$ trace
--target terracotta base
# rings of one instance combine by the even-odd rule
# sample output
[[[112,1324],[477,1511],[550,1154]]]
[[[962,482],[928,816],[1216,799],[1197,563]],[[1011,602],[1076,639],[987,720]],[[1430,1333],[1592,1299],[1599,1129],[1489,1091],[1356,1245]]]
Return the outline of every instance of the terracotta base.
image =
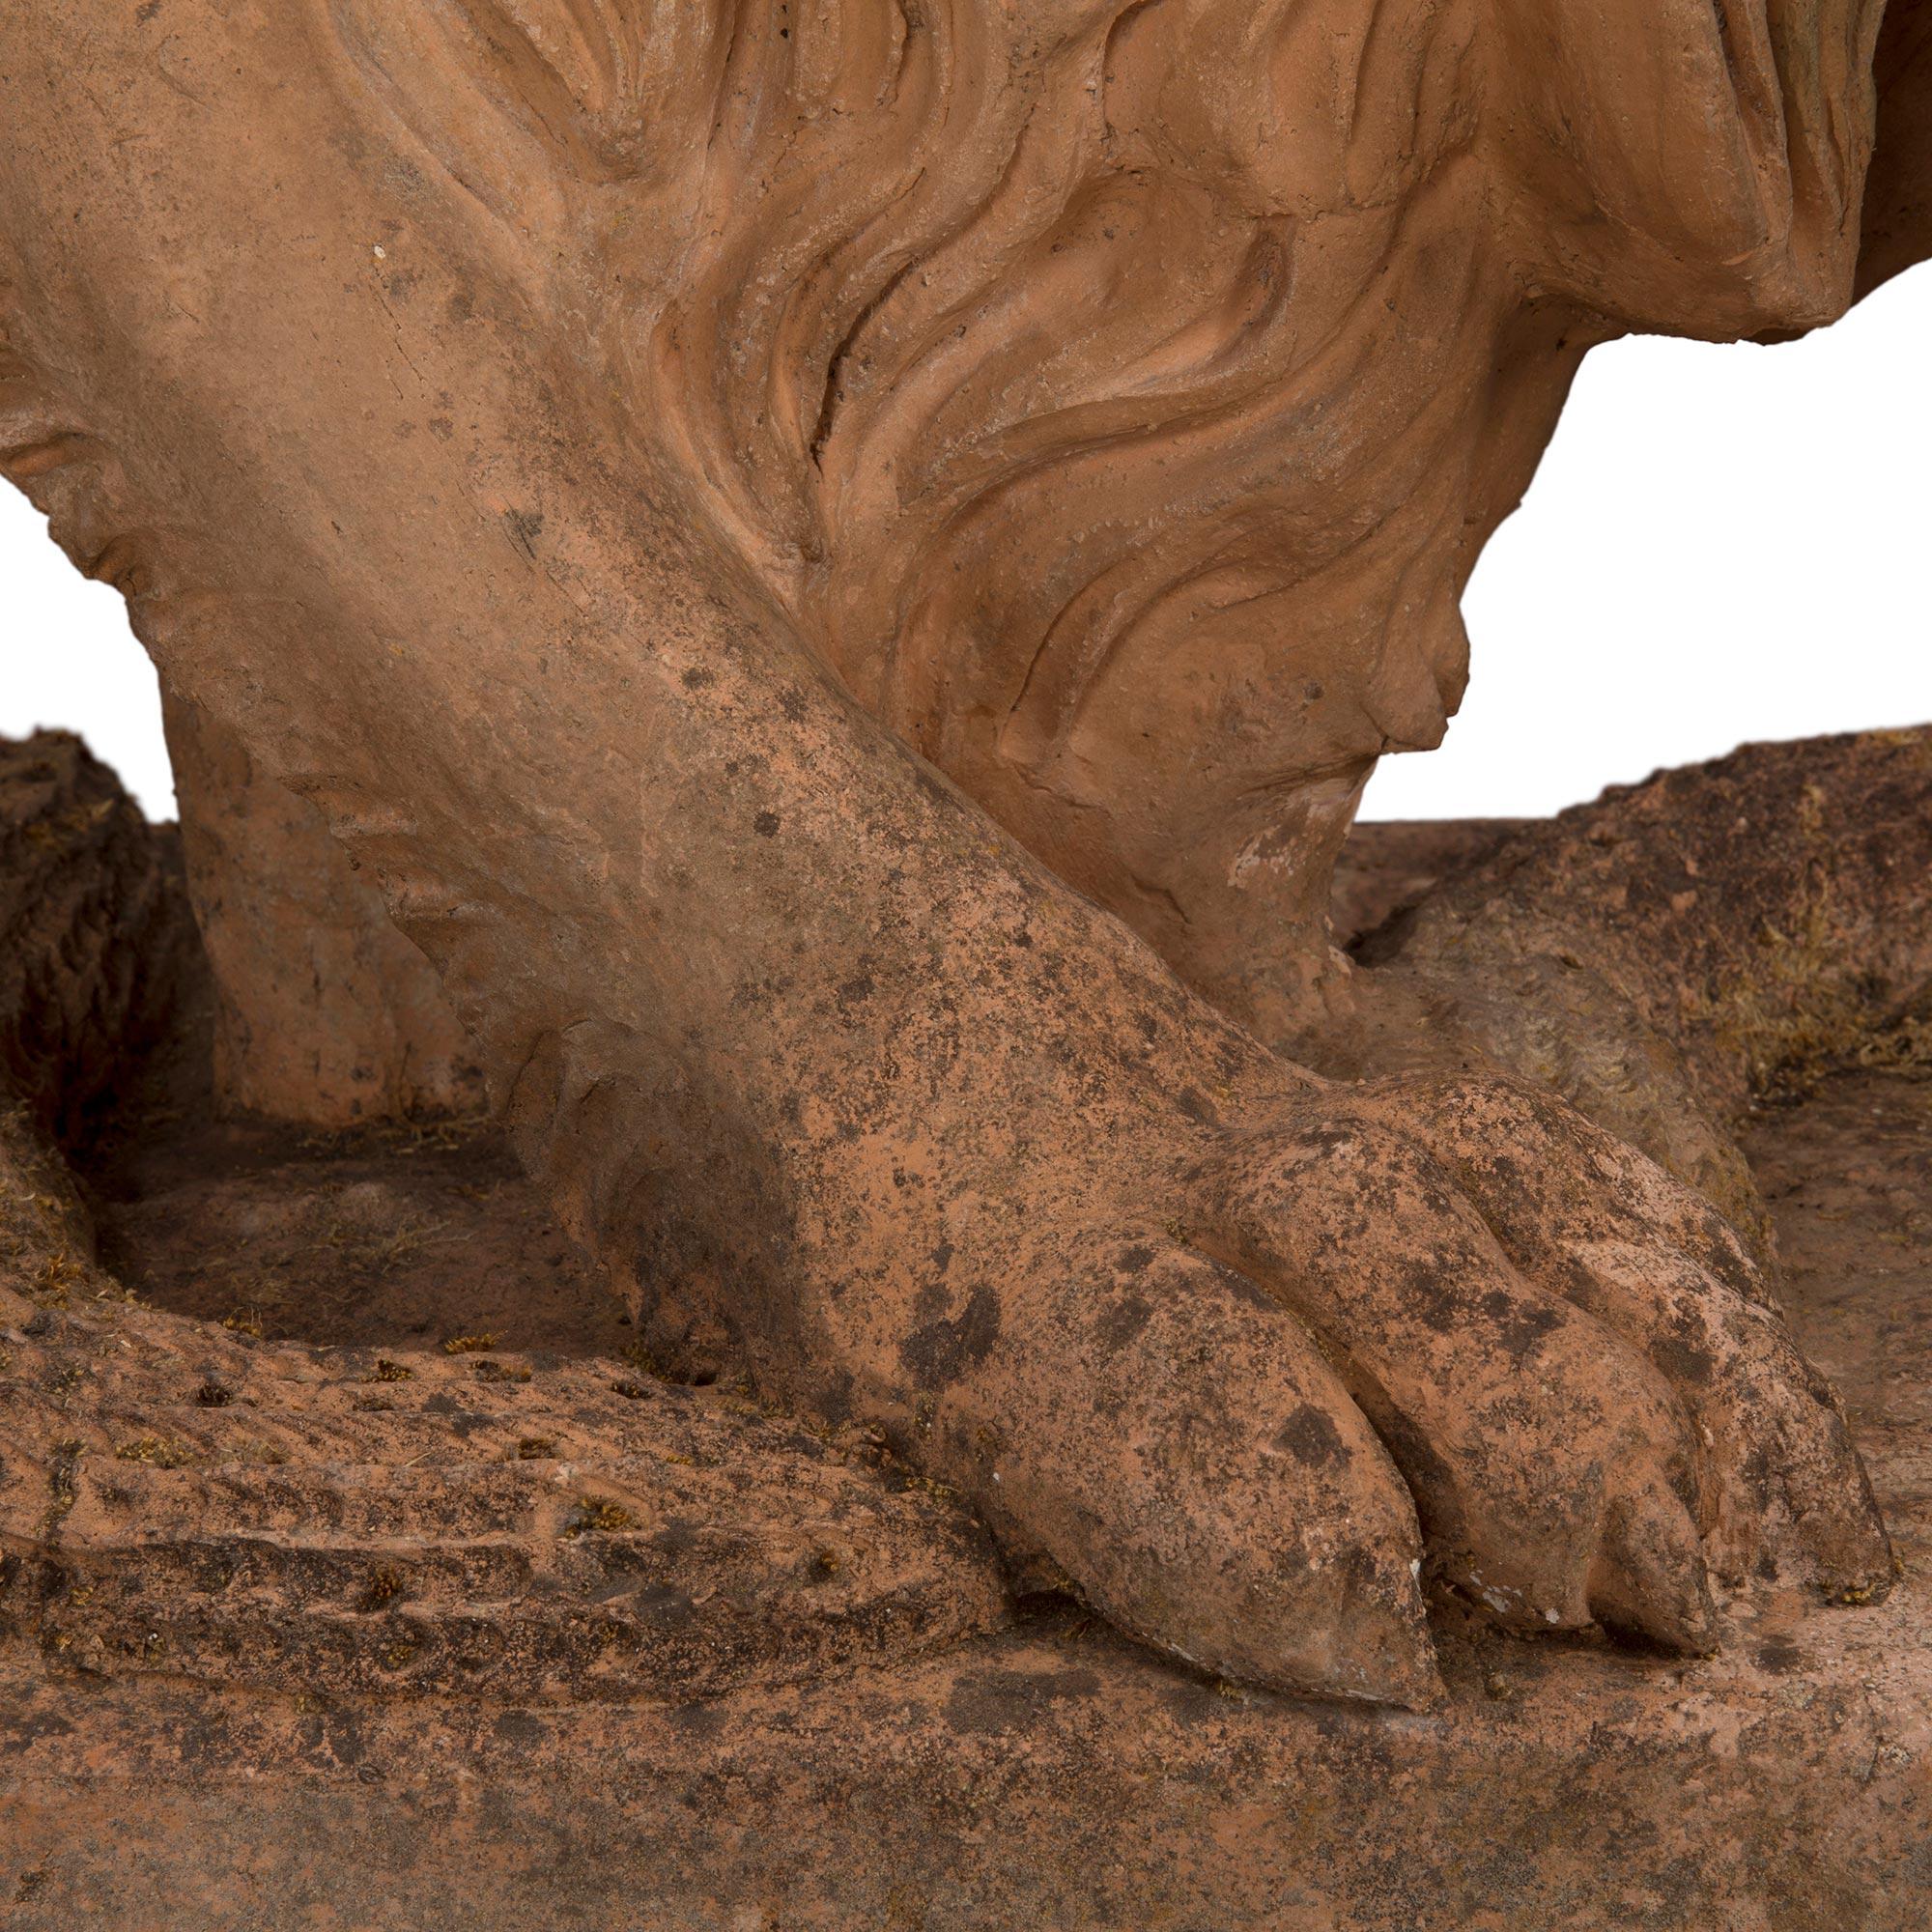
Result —
[[[928,1643],[794,1685],[762,1682],[697,1701],[466,1695],[432,1684],[407,1694],[213,1688],[156,1669],[99,1675],[22,1634],[0,1656],[0,1903],[21,1930],[546,1927],[1235,1928],[1920,1928],[1932,1910],[1932,1079],[1897,1072],[1832,1077],[1806,1102],[1754,1116],[1747,1148],[1778,1227],[1799,1339],[1843,1391],[1906,1574],[1884,1605],[1846,1610],[1758,1588],[1726,1606],[1722,1654],[1691,1664],[1593,1643],[1516,1640],[1437,1608],[1447,1706],[1425,1717],[1232,1690],[1174,1669],[1057,1599],[1025,1601],[1004,1629],[934,1623]],[[486,1145],[436,1148],[410,1134],[310,1140],[203,1125],[190,1116],[120,1148],[96,1179],[101,1245],[161,1308],[207,1320],[243,1290],[207,1264],[246,1244],[284,1285],[258,1354],[283,1334],[338,1350],[426,1346],[467,1314],[449,1246],[405,1239],[378,1265],[382,1224],[455,1233],[479,1301],[504,1308],[503,1268],[524,1269],[541,1296],[576,1284],[536,1209]],[[634,1376],[608,1303],[526,1386],[491,1389],[507,1412]],[[315,1229],[327,1202],[355,1215],[350,1260]],[[250,1346],[210,1323],[211,1350]]]

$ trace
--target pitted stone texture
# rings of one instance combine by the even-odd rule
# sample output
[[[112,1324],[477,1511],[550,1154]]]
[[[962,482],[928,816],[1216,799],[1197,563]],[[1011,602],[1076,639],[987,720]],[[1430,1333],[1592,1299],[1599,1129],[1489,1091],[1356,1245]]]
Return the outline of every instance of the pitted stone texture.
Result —
[[[315,1696],[361,1692],[480,1695],[522,1702],[697,1698],[944,1646],[1005,1621],[1005,1593],[983,1540],[952,1505],[724,1392],[677,1389],[613,1359],[559,1362],[457,1342],[456,1351],[320,1350],[268,1344],[75,1292],[60,1305],[0,1289],[0,1631],[70,1686],[142,1672]]]
[[[17,1645],[7,1659],[0,1743],[1,1889],[22,1932],[114,1924],[162,1931],[488,1931],[538,1922],[573,1932],[807,1926],[962,1928],[1213,1926],[1217,1932],[1918,1932],[1932,1913],[1932,1082],[1869,1073],[1829,1079],[1810,1101],[1759,1116],[1747,1136],[1762,1186],[1777,1208],[1799,1334],[1845,1389],[1908,1574],[1885,1605],[1830,1610],[1793,1592],[1752,1594],[1726,1606],[1724,1654],[1690,1663],[1586,1643],[1535,1644],[1458,1623],[1441,1644],[1450,1703],[1426,1717],[1219,1690],[1122,1644],[1092,1620],[1060,1613],[934,1657],[807,1686],[737,1692],[697,1704],[500,1703],[469,1696],[281,1695],[195,1686],[151,1672],[82,1681]]]
[[[1698,1189],[1769,1254],[1771,1227],[1734,1138],[1735,1122],[1753,1102],[1801,1092],[1825,1069],[1847,1065],[1932,1065],[1932,726],[1746,747],[1724,758],[1666,772],[1459,853],[1444,834],[1422,851],[1414,828],[1365,827],[1357,876],[1386,883],[1405,853],[1422,864],[1380,900],[1392,916],[1356,945],[1373,969],[1352,979],[1353,1013],[1295,1044],[1327,1067],[1492,1065],[1551,1091]],[[1434,866],[1442,883],[1432,893],[1421,873]]]
[[[0,740],[0,1108],[21,1107],[30,1122],[73,1143],[89,1138],[96,1114],[130,1060],[169,1030],[193,948],[180,889],[180,862],[170,839],[153,833],[113,774],[69,733],[43,730],[23,741]]]
[[[1680,0],[1660,36],[1649,0],[1593,9],[1385,0],[1277,4],[640,5],[640,0],[162,6],[19,0],[0,13],[0,458],[79,566],[119,585],[168,686],[222,720],[264,772],[315,805],[442,977],[559,1218],[626,1288],[656,1360],[747,1378],[772,1403],[876,1430],[897,1455],[962,1492],[1027,1576],[1067,1577],[1124,1632],[1249,1682],[1427,1706],[1439,1692],[1421,1578],[1457,1579],[1515,1624],[1645,1631],[1696,1653],[1712,1636],[1708,1586],[1760,1548],[1845,1596],[1883,1589],[1890,1555],[1833,1402],[1764,1311],[1760,1281],[1702,1203],[1561,1111],[1497,1078],[1328,1085],[1266,1046],[1324,975],[1329,872],[1367,769],[1386,748],[1433,743],[1463,682],[1459,595],[1483,541],[1527,482],[1580,355],[1622,327],[1745,335],[1827,322],[1851,298],[1871,126],[1878,0]]]

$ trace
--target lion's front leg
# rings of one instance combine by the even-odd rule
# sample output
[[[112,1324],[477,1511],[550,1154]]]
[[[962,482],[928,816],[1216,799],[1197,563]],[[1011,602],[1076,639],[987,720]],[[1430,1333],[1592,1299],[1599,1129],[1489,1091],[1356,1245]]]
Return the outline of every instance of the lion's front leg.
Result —
[[[1419,1704],[1435,1694],[1424,1569],[1518,1628],[1627,1628],[1682,1650],[1714,1640],[1710,1571],[1783,1561],[1837,1597],[1883,1590],[1891,1566],[1841,1414],[1754,1296],[1754,1275],[1720,1225],[1654,1168],[1498,1083],[1338,1089],[1269,1054],[851,703],[672,476],[613,430],[576,281],[556,265],[591,215],[535,157],[509,221],[372,106],[323,9],[195,15],[157,74],[136,17],[88,0],[36,0],[0,17],[0,234],[22,256],[9,291],[29,373],[3,448],[78,562],[122,584],[167,681],[219,717],[265,768],[315,799],[452,993],[530,1166],[645,1312],[654,1348],[727,1351],[770,1397],[871,1428],[918,1468],[956,1488],[1030,1572],[1061,1575],[1124,1629],[1211,1670],[1274,1685]],[[117,190],[71,215],[75,189],[113,168]],[[222,85],[175,86],[198,57]]]

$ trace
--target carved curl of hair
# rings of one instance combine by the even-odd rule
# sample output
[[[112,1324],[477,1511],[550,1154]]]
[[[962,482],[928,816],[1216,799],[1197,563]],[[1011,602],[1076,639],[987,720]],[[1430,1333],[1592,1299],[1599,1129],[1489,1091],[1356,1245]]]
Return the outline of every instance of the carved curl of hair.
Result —
[[[1479,158],[1476,0],[330,0],[339,35],[457,177],[515,234],[574,233],[584,246],[551,298],[604,316],[613,381],[640,459],[734,545],[862,700],[984,796],[1010,779],[1075,791],[1082,712],[1123,670],[1157,702],[1214,651],[1242,677],[1245,651],[1292,649],[1302,591],[1328,578],[1373,650],[1413,645],[1453,704],[1463,673],[1457,599],[1483,534],[1511,504],[1534,456],[1486,478],[1481,451],[1514,381],[1498,342],[1520,324],[1522,283],[1501,256],[1494,165]],[[474,105],[422,99],[461,71],[481,79],[502,126],[481,136]],[[435,38],[442,58],[412,62],[411,46]],[[1412,314],[1459,319],[1418,333]]]

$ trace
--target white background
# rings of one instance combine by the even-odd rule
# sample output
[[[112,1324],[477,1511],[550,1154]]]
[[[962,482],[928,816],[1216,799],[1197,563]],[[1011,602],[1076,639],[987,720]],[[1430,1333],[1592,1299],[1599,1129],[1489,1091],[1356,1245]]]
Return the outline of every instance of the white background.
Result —
[[[1932,264],[1889,284],[1833,328],[1776,349],[1643,339],[1613,344],[1587,358],[1565,418],[1522,510],[1492,540],[1466,599],[1474,660],[1470,693],[1442,751],[1386,760],[1371,785],[1364,815],[1377,818],[1542,814],[1663,766],[1720,754],[1742,742],[1932,720],[1932,548],[1927,542],[1932,423]],[[16,736],[42,723],[80,729],[156,817],[174,810],[154,678],[110,589],[84,582],[52,547],[25,498],[0,484],[0,733]]]

